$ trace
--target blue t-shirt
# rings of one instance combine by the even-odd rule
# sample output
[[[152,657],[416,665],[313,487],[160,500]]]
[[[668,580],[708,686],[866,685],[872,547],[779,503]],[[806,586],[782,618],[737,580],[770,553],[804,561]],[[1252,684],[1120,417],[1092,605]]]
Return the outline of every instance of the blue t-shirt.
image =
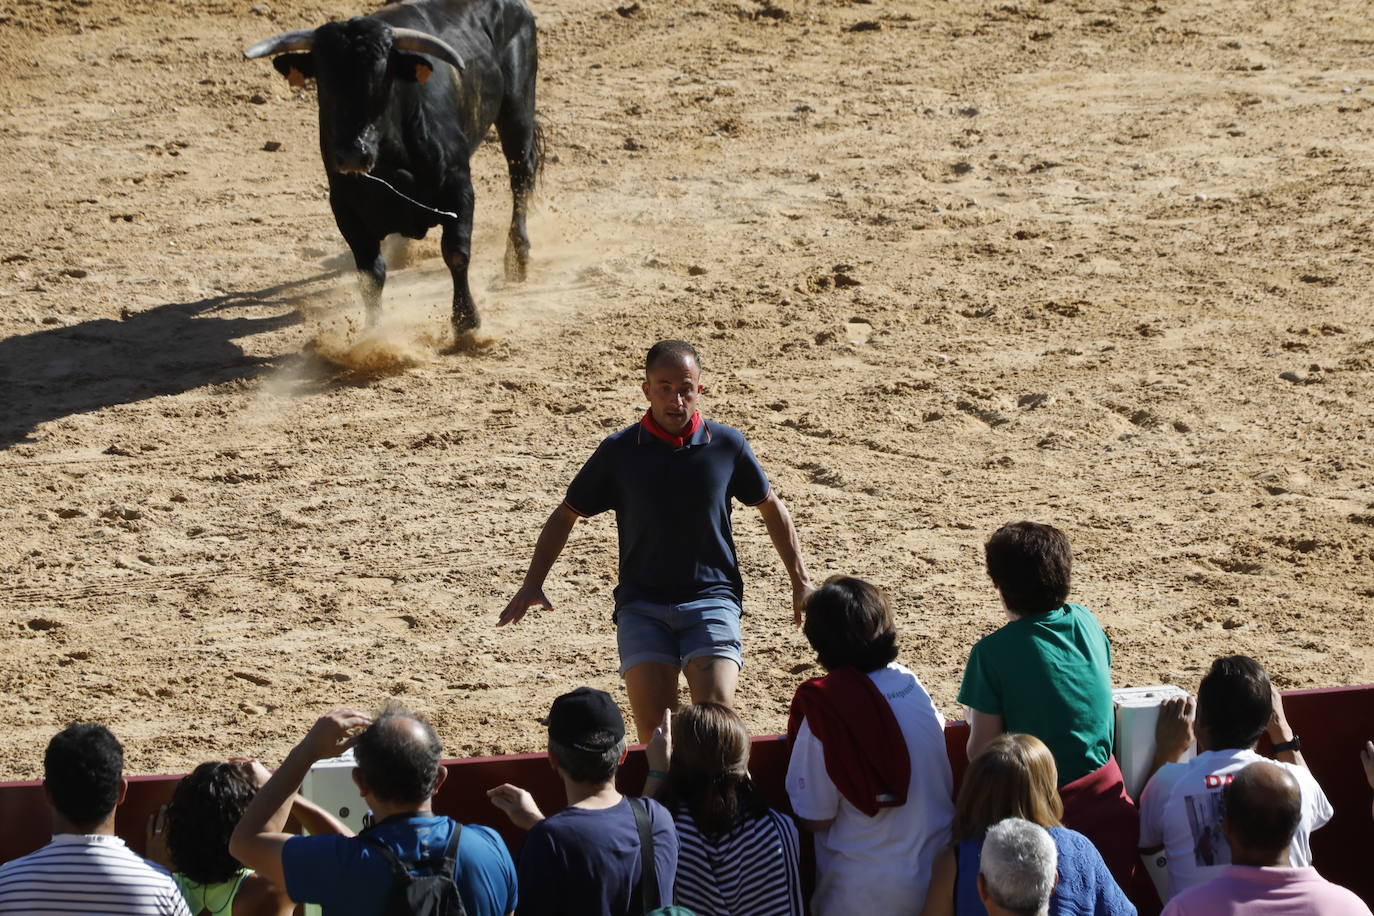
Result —
[[[335,835],[293,837],[283,846],[282,861],[289,896],[295,902],[320,904],[326,916],[374,916],[383,910],[392,885],[390,866],[381,852],[365,839]],[[485,826],[464,825],[459,840],[454,878],[468,916],[504,916],[517,906],[515,866],[504,843],[495,831]],[[443,857],[454,823],[450,818],[433,815],[390,818],[369,831],[407,863],[422,858],[439,860]]]
[[[1136,916],[1137,911],[1113,878],[1099,852],[1086,836],[1065,827],[1049,827],[1049,832],[1058,852],[1058,878],[1049,903],[1049,916]],[[988,916],[977,891],[977,880],[983,839],[969,839],[961,842],[956,849],[957,874],[955,898],[955,916]]]
[[[624,797],[617,805],[604,809],[566,808],[537,824],[526,836],[519,860],[520,903],[518,916],[624,916],[640,912],[640,839],[633,811]],[[658,906],[672,905],[679,847],[675,826],[669,813],[653,799],[644,799],[651,825],[660,898]]]
[[[670,605],[709,597],[729,597],[742,603],[743,589],[731,528],[731,498],[750,506],[763,502],[769,495],[769,481],[741,431],[705,419],[684,447],[675,448],[637,424],[605,438],[568,487],[565,504],[585,518],[610,510],[616,511],[619,543],[619,584],[615,590],[616,605],[641,600]]]

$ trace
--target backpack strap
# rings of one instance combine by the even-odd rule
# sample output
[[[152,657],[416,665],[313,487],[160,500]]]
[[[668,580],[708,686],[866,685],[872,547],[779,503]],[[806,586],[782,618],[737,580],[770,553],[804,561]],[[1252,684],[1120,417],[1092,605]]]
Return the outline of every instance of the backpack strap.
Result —
[[[455,819],[452,819],[453,827],[450,838],[445,849],[441,873],[452,878],[456,875],[457,867],[457,853],[462,824]]]
[[[393,884],[403,886],[411,880],[411,876],[406,866],[392,849],[377,837],[364,832],[357,836],[377,848],[389,864],[392,874]]]
[[[368,831],[364,831],[356,836],[379,849],[391,868],[393,881],[403,885],[412,879],[407,863],[402,861],[398,855],[379,838]],[[452,820],[453,826],[449,841],[446,845],[440,869],[436,874],[445,875],[452,879],[456,872],[457,852],[462,825],[456,820]],[[412,866],[421,867],[426,860],[417,860]]]
[[[653,836],[647,808],[642,800],[636,797],[626,797],[634,813],[640,839],[641,851],[641,903],[640,914],[645,914],[660,907],[659,887],[657,878]]]

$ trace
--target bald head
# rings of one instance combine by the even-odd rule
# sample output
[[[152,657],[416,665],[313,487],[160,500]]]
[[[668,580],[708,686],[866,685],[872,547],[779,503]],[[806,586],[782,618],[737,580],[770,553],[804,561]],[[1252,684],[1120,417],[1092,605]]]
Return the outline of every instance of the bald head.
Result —
[[[1271,865],[1284,857],[1301,818],[1302,797],[1298,782],[1286,768],[1269,761],[1259,761],[1244,767],[1223,791],[1226,830],[1236,864],[1252,864]]]
[[[355,760],[372,792],[381,800],[399,804],[420,804],[428,801],[438,784],[442,744],[431,726],[422,716],[409,712],[398,704],[389,703],[360,736],[354,747]]]

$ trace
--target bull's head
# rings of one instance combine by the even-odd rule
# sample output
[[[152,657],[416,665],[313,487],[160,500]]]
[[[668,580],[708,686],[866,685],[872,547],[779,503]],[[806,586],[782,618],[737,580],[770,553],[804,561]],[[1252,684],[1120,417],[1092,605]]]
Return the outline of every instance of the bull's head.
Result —
[[[253,45],[243,53],[248,60],[274,55],[273,66],[295,87],[314,77],[318,83],[321,152],[327,170],[342,174],[367,173],[376,165],[380,124],[389,99],[393,80],[424,82],[433,74],[433,66],[422,54],[442,60],[461,70],[464,63],[452,46],[425,32],[390,26],[377,19],[362,17],[342,22],[332,22],[315,29],[282,33]]]

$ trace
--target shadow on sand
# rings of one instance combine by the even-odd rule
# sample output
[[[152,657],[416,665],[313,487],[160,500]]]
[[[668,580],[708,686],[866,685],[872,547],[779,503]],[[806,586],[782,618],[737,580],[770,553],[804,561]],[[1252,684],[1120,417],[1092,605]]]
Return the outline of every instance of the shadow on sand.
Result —
[[[28,441],[39,424],[84,412],[256,376],[277,363],[276,357],[250,357],[233,341],[299,323],[302,318],[295,309],[266,317],[217,317],[215,313],[234,307],[269,307],[294,305],[291,292],[331,276],[333,272],[256,291],[232,293],[187,303],[171,303],[130,315],[125,320],[99,319],[0,340],[0,450]]]

